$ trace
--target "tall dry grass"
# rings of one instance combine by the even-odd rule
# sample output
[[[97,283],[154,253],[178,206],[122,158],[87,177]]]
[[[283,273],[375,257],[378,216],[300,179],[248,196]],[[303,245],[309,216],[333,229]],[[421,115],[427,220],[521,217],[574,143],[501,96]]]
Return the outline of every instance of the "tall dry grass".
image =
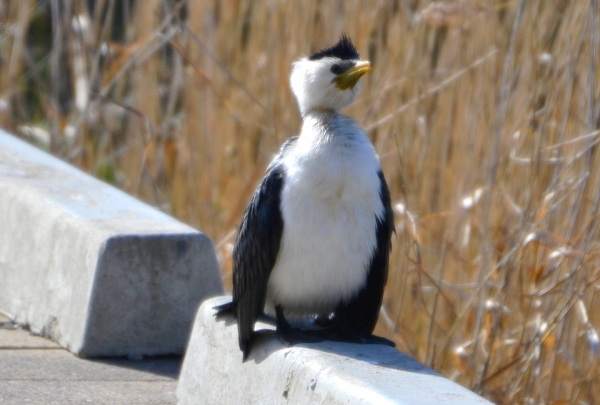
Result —
[[[599,7],[595,0],[425,1],[219,1],[9,0],[0,3],[0,124],[65,159],[203,230],[215,241],[226,286],[231,278],[230,248],[244,208],[265,167],[282,142],[298,131],[300,120],[287,83],[292,60],[335,42],[342,32],[349,33],[364,56],[373,62],[374,71],[364,78],[363,95],[346,111],[366,127],[381,157],[396,207],[397,227],[385,300],[377,332],[395,340],[401,350],[499,404],[600,404],[598,311],[600,163]]]

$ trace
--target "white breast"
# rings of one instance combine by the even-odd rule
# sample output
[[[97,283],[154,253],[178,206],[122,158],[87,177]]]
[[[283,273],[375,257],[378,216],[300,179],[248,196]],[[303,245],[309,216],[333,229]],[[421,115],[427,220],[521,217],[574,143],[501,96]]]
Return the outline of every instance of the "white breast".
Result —
[[[282,305],[287,315],[321,314],[333,311],[341,299],[350,300],[365,283],[370,262],[376,246],[376,217],[383,216],[383,207],[380,196],[379,163],[378,158],[370,142],[362,130],[356,126],[351,118],[337,114],[319,113],[305,117],[302,132],[297,144],[285,157],[283,162],[286,174],[281,203],[284,227],[278,258],[270,277],[268,289],[268,300]]]

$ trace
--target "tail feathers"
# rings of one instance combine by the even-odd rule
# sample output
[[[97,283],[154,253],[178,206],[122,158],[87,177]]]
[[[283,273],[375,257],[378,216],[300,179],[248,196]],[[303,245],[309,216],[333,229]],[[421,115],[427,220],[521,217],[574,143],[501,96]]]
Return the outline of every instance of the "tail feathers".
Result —
[[[241,351],[242,349],[243,355],[242,362],[245,362],[248,358],[252,345],[252,338],[249,339],[245,341],[241,344],[240,345]]]
[[[236,317],[236,313],[233,301],[227,303],[221,304],[213,307],[213,309],[217,311],[214,315],[218,318],[224,316],[232,316]],[[243,353],[243,363],[247,360],[252,347],[253,339],[252,333],[249,337],[245,338],[240,338],[239,344],[240,348]]]

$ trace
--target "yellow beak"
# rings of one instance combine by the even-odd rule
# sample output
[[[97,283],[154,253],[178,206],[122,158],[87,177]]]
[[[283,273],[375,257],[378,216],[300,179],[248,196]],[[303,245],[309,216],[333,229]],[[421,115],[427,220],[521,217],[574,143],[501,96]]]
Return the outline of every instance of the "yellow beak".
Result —
[[[332,81],[336,83],[336,87],[342,90],[346,90],[350,88],[354,88],[360,78],[366,73],[372,71],[372,64],[368,61],[358,61],[355,66],[336,76]]]

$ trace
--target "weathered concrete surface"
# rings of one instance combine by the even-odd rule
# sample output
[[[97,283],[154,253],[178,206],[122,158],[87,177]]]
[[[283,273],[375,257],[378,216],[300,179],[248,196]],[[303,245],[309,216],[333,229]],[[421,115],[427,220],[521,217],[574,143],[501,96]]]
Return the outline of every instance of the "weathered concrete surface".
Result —
[[[10,405],[32,404],[37,405],[57,404],[64,405],[88,403],[95,404],[127,405],[132,404],[175,404],[176,381],[181,363],[180,358],[156,358],[139,361],[117,360],[90,361],[78,358],[46,339],[32,335],[28,332],[20,329],[13,329],[7,319],[0,315],[0,403]]]
[[[376,345],[363,345],[328,342],[300,345],[290,348],[283,346],[271,332],[266,332],[255,344],[247,362],[242,363],[242,355],[237,344],[237,327],[232,317],[217,321],[213,315],[212,307],[231,299],[222,296],[204,302],[198,312],[180,375],[177,392],[178,404],[349,404],[457,405],[492,404],[486,400],[431,370],[391,347]],[[257,329],[273,329],[267,325],[258,323]]]
[[[204,298],[222,293],[222,285],[212,244],[206,236],[114,188],[103,183],[0,130],[0,281],[0,310],[19,323],[28,325],[35,332],[50,338],[79,356],[128,356],[177,354],[183,352],[198,305]]]

